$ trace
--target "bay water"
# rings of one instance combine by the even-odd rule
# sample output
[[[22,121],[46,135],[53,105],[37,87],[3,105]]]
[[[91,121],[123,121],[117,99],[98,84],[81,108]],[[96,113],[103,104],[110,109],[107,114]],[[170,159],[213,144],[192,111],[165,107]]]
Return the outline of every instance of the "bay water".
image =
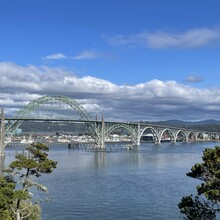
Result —
[[[49,193],[45,194],[39,191],[33,191],[33,198],[41,200],[42,214],[42,220],[137,220],[141,219],[158,220],[173,220],[180,219],[181,215],[177,206],[183,196],[195,193],[195,187],[201,182],[186,176],[186,172],[190,171],[193,164],[201,161],[202,154],[205,148],[212,148],[220,143],[214,142],[202,142],[198,143],[179,143],[175,144],[167,143],[163,143],[159,145],[151,143],[142,143],[139,147],[127,150],[112,146],[110,150],[106,151],[78,150],[68,149],[67,146],[50,146],[49,157],[58,162],[57,167],[53,173],[38,178],[38,182],[42,183],[48,187]],[[5,165],[14,160],[14,156],[19,149],[15,148],[7,148],[6,152]]]

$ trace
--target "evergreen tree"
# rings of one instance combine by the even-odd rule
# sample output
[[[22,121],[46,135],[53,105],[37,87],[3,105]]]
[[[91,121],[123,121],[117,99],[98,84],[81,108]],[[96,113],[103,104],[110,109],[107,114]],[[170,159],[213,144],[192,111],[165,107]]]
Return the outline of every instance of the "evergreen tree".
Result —
[[[0,176],[0,219],[10,220],[11,219],[9,211],[10,209],[10,205],[13,203],[14,195],[15,184],[10,182],[8,182],[3,178],[5,177]]]
[[[10,205],[12,213],[13,213],[17,220],[23,220],[33,219],[33,214],[34,210],[40,213],[40,207],[33,204],[28,200],[31,198],[30,193],[30,188],[34,186],[35,187],[40,190],[47,192],[47,188],[34,180],[39,177],[43,174],[48,174],[52,172],[58,163],[52,160],[48,159],[47,151],[50,149],[44,144],[40,143],[32,143],[27,149],[26,154],[18,154],[15,158],[17,159],[9,165],[9,169],[5,170],[8,174],[5,178],[9,184],[10,183],[21,184],[20,188],[17,189],[13,191],[13,203],[14,204]],[[36,214],[34,219],[40,219],[40,214]]]
[[[193,178],[201,180],[203,182],[197,186],[197,194],[194,198],[192,195],[184,197],[182,199],[178,206],[185,219],[190,220],[211,220],[216,218],[216,214],[220,211],[219,207],[220,197],[220,146],[217,146],[213,149],[207,149],[203,152],[202,163],[197,163],[191,168],[191,172],[187,173],[186,175]]]

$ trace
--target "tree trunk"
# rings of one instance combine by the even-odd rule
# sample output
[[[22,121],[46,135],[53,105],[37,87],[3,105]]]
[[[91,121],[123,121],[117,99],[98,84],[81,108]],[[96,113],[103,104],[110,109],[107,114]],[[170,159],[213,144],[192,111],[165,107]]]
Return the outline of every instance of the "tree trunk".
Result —
[[[16,220],[21,220],[20,215],[20,210],[18,209],[16,213]]]

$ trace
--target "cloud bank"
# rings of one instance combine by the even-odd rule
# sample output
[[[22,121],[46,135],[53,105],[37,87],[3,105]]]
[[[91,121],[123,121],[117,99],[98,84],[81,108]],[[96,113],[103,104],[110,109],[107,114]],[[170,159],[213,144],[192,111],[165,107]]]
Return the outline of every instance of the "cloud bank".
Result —
[[[47,66],[35,67],[37,66],[20,66],[13,63],[0,63],[0,107],[5,107],[6,115],[13,114],[23,106],[40,97],[46,95],[62,95],[71,97],[84,106],[85,109],[95,118],[96,114],[100,115],[104,113],[106,120],[118,120],[129,121],[150,120],[150,121],[171,119],[194,120],[200,120],[204,119],[217,118],[220,113],[220,89],[200,89],[189,86],[173,81],[163,81],[156,79],[144,83],[133,85],[118,85],[108,81],[90,76],[86,76],[81,78],[77,77],[73,72],[60,68],[51,68]]]
[[[180,33],[159,31],[153,32],[144,32],[133,35],[126,36],[122,35],[114,36],[113,37],[105,36],[104,37],[108,42],[109,44],[117,46],[121,46],[125,45],[132,46],[141,46],[155,49],[180,48],[198,48],[203,47],[220,42],[220,28],[215,28],[211,29],[205,28],[201,28],[199,29],[193,29]]]

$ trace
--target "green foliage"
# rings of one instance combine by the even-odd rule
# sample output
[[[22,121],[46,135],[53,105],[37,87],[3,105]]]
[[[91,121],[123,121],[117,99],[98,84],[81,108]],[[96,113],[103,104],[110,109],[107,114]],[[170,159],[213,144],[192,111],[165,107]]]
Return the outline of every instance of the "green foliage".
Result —
[[[199,164],[196,164],[192,167],[190,172],[185,175],[203,181],[200,185],[197,186],[197,195],[194,200],[192,196],[183,197],[181,201],[178,206],[181,212],[185,215],[185,219],[215,219],[216,212],[219,212],[218,205],[220,201],[220,147],[218,145],[213,149],[206,149],[203,153],[203,162]],[[205,196],[206,201],[199,199],[199,196]]]
[[[25,220],[40,220],[41,218],[41,206],[40,208],[39,204],[33,204],[30,202],[23,201],[21,204],[21,209],[25,210],[24,211],[24,216],[28,216],[23,219]],[[29,208],[26,208],[27,207]]]
[[[23,170],[21,169],[32,169],[36,167],[37,166],[37,162],[33,159],[28,158],[25,156],[20,154],[15,157],[17,160],[12,162],[9,166],[11,169]]]
[[[8,214],[7,209],[8,211],[9,205],[13,203],[14,195],[15,184],[10,182],[8,182],[3,178],[5,177],[0,176],[0,219],[6,219],[6,217]]]
[[[41,218],[41,208],[39,204],[38,203],[36,204],[31,203],[33,202],[22,200],[20,204],[21,215],[23,220],[40,220]],[[16,204],[15,201],[13,205],[12,203],[12,209],[15,210],[16,210]],[[13,214],[12,212],[12,216],[14,216]]]
[[[29,191],[31,187],[35,187],[40,190],[47,192],[47,188],[33,180],[39,177],[43,174],[48,174],[52,172],[56,168],[57,162],[52,160],[48,159],[48,154],[49,148],[45,145],[41,143],[32,143],[27,149],[27,155],[23,154],[16,155],[16,160],[9,165],[9,169],[3,171],[8,174],[4,178],[0,176],[0,219],[9,219],[10,215],[12,220],[16,218],[20,220],[20,217],[25,220],[39,220],[41,211],[39,205],[33,204],[27,200],[31,199]],[[15,183],[22,184],[22,189],[15,189]]]
[[[8,209],[4,210],[4,211],[0,213],[0,219],[5,220],[13,220],[13,218],[12,218],[10,213]]]
[[[203,158],[203,163],[199,164],[195,164],[191,169],[191,172],[187,173],[188,176],[205,181],[201,185],[197,186],[197,191],[199,195],[204,194],[208,200],[210,200],[216,203],[220,201],[220,151],[220,147],[218,146],[217,146],[213,149],[206,149],[204,150],[202,160]]]
[[[14,193],[14,199],[18,199],[25,200],[30,199],[30,197],[28,191],[20,190],[15,190]]]
[[[208,202],[201,200],[197,195],[194,199],[192,195],[189,196],[183,197],[181,201],[178,206],[181,211],[180,212],[185,215],[184,219],[189,220],[214,220],[216,216],[215,212],[212,207]]]
[[[14,172],[17,168],[17,171],[22,171],[20,170],[24,169],[28,171],[24,174],[20,176],[22,177],[31,175],[35,175],[37,177],[38,177],[42,174],[47,173],[47,174],[53,172],[53,169],[56,168],[57,162],[48,159],[48,154],[46,153],[49,149],[47,146],[41,143],[34,143],[27,147],[27,150],[29,154],[29,156],[28,157],[20,154],[16,156],[16,160],[9,165],[9,166]]]

